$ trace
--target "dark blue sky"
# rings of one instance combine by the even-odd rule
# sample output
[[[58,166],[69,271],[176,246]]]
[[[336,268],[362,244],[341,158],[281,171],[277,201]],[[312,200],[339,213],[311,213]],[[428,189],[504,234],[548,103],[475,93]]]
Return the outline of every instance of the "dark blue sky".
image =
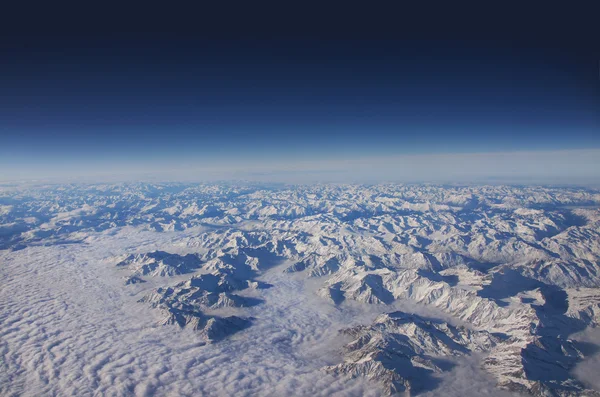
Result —
[[[111,25],[104,13],[88,14],[88,20],[74,17],[85,8],[61,14],[62,19],[29,20],[29,25],[13,24],[5,28],[0,43],[0,123],[2,168],[36,163],[50,167],[54,162],[133,161],[155,157],[179,159],[252,156],[322,158],[334,153],[349,155],[482,152],[497,151],[600,148],[600,109],[599,50],[596,25],[587,9],[552,9],[533,6],[493,11],[445,9],[434,14],[426,10],[418,16],[373,9],[321,9],[319,14],[278,9],[266,14],[254,9],[199,18],[192,28],[186,18],[174,20],[163,14],[160,24],[135,24],[148,20],[133,10],[121,10]]]

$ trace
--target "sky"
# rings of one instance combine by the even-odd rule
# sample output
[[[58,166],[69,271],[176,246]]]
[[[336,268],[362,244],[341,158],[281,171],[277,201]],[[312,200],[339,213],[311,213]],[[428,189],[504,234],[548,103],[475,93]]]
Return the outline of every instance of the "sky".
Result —
[[[463,10],[448,6],[434,10],[359,8],[348,5],[343,8],[295,9],[207,9],[199,13],[162,9],[70,10],[42,9],[35,16],[26,10],[16,10],[0,35],[0,179],[111,175],[166,175],[170,178],[243,178],[256,175],[293,174],[335,180],[348,162],[367,162],[371,173],[363,173],[364,180],[416,179],[394,174],[398,163],[417,157],[439,163],[453,159],[448,168],[456,167],[478,154],[481,178],[516,176],[506,165],[501,169],[484,154],[511,153],[516,159],[524,153],[543,152],[537,163],[521,162],[520,178],[533,177],[532,169],[556,168],[555,159],[560,159],[570,178],[595,180],[600,174],[589,171],[597,164],[577,162],[579,150],[600,150],[600,31],[583,3],[568,9],[533,5],[516,8]],[[415,173],[420,180],[457,179],[472,167],[448,173],[443,166]],[[394,159],[382,165],[381,158]],[[321,170],[307,164],[322,164]],[[346,169],[346,178],[356,170]]]

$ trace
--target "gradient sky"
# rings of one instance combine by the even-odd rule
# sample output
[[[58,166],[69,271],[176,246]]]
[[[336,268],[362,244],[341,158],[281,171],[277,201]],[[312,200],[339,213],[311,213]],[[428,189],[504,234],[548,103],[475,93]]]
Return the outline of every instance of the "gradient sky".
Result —
[[[6,178],[66,175],[73,171],[94,173],[235,164],[242,168],[266,162],[280,166],[293,161],[317,161],[400,156],[600,149],[600,124],[599,33],[591,13],[584,9],[529,8],[465,11],[452,8],[416,14],[359,8],[306,10],[272,9],[267,14],[255,9],[192,14],[197,20],[184,17],[187,13],[177,10],[177,20],[156,9],[157,23],[134,10],[120,9],[116,15],[110,11],[90,13],[83,9],[61,13],[57,9],[40,10],[42,21],[26,13],[4,28],[0,40],[0,176]]]

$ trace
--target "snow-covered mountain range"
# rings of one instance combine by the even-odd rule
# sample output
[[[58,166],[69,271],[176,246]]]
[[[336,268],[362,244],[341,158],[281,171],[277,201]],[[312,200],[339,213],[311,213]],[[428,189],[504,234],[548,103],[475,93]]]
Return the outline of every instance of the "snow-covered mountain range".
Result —
[[[572,337],[600,322],[600,191],[589,189],[531,186],[335,185],[298,186],[238,184],[141,184],[6,186],[0,188],[0,248],[4,262],[14,264],[3,269],[3,277],[16,281],[20,266],[28,266],[26,253],[39,249],[59,249],[66,253],[73,246],[92,246],[122,229],[155,236],[155,245],[132,243],[117,251],[107,250],[96,262],[112,275],[132,306],[151,309],[156,316],[152,323],[193,330],[209,350],[229,338],[243,338],[267,320],[260,313],[270,313],[269,292],[285,279],[315,287],[289,290],[287,294],[310,294],[313,300],[342,314],[354,311],[383,313],[378,316],[353,316],[353,324],[339,329],[339,358],[330,357],[318,370],[341,379],[364,378],[379,385],[381,394],[434,392],[437,379],[452,371],[458,357],[479,357],[479,366],[501,390],[541,396],[600,395],[600,391],[573,375],[574,368],[596,353],[595,345]],[[0,392],[8,391],[16,370],[7,361],[1,365],[12,377],[1,379]],[[285,310],[277,314],[281,330],[291,326]],[[0,350],[18,355],[15,345],[5,342]],[[3,302],[3,321],[9,320],[11,311]],[[0,335],[16,332],[3,324]]]

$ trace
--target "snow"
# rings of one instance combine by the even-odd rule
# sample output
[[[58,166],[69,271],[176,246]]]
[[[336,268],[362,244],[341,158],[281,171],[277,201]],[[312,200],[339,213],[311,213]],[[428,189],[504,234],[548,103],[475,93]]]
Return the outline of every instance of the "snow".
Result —
[[[594,385],[584,367],[595,360],[590,346],[599,341],[580,342],[572,337],[600,322],[600,194],[595,190],[533,186],[338,185],[268,186],[249,184],[136,184],[18,186],[0,189],[0,276],[3,282],[0,294],[0,395],[169,395],[373,395],[408,390],[434,395],[444,388],[446,395],[476,395],[473,384],[464,378],[477,374],[479,390],[503,396],[505,391],[543,395],[593,395]]]

